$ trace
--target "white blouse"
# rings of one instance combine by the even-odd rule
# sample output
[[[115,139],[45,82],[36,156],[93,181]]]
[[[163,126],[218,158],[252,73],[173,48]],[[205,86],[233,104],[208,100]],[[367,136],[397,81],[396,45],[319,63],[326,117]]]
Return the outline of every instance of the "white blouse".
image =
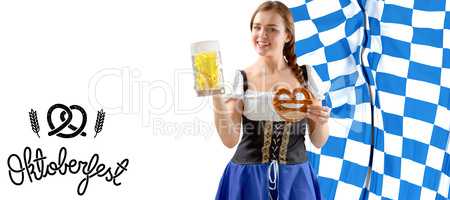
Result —
[[[234,78],[233,87],[230,93],[226,94],[226,99],[233,98],[239,99],[243,99],[244,107],[243,113],[248,119],[255,120],[286,121],[279,116],[272,105],[272,100],[274,96],[274,93],[270,91],[256,91],[248,88],[244,95],[243,86],[244,81],[242,75],[239,70],[236,70]],[[311,66],[307,66],[308,78],[308,85],[309,89],[314,96],[316,98],[320,100],[324,99],[323,92],[321,92],[316,82],[321,80],[313,80],[310,67]],[[297,95],[296,99],[300,100],[302,97]],[[287,97],[280,96],[281,100],[282,99]]]

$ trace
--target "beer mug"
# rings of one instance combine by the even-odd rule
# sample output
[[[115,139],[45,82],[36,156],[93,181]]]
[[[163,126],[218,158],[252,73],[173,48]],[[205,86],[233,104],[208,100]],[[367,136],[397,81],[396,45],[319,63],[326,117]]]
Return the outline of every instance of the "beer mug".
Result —
[[[218,41],[199,41],[191,44],[191,51],[193,68],[194,72],[195,82],[195,89],[198,96],[208,96],[216,94],[224,94],[223,80],[223,76],[221,66],[221,59]]]

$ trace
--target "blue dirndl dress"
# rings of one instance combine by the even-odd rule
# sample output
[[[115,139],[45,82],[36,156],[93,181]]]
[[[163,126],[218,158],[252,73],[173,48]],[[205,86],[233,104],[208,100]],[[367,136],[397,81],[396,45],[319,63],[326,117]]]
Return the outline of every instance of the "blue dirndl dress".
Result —
[[[306,119],[297,122],[293,122],[266,120],[258,120],[250,119],[246,116],[244,111],[242,118],[242,126],[243,134],[233,157],[226,167],[220,182],[216,196],[216,200],[300,200],[304,199],[309,200],[322,199],[319,188],[316,176],[307,158],[305,145]],[[247,93],[247,79],[244,71],[240,71],[240,78],[243,83],[243,93]],[[247,105],[244,100],[244,107]],[[235,86],[238,81],[235,80]]]

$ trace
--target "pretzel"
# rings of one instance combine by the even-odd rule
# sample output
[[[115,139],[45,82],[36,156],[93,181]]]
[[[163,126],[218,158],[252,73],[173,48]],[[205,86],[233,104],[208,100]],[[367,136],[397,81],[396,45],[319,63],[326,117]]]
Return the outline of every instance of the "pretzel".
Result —
[[[302,119],[306,116],[307,109],[307,105],[311,105],[313,102],[313,97],[309,91],[305,88],[301,87],[302,88],[295,88],[292,92],[286,88],[282,88],[277,90],[273,99],[273,105],[276,111],[281,117],[287,121],[291,122],[298,121]],[[305,99],[299,100],[296,99],[296,94],[301,93],[304,95]],[[290,98],[286,100],[280,99],[280,95],[286,95]],[[286,106],[286,104],[296,105],[300,105],[300,107],[292,108]]]

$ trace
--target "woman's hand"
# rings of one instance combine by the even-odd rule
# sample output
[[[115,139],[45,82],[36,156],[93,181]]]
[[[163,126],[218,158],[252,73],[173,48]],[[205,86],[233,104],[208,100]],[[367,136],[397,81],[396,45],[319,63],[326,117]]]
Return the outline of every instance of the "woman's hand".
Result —
[[[307,113],[306,117],[314,121],[317,126],[320,126],[327,123],[330,115],[330,109],[327,107],[322,107],[320,101],[315,100],[312,104],[307,107]]]

